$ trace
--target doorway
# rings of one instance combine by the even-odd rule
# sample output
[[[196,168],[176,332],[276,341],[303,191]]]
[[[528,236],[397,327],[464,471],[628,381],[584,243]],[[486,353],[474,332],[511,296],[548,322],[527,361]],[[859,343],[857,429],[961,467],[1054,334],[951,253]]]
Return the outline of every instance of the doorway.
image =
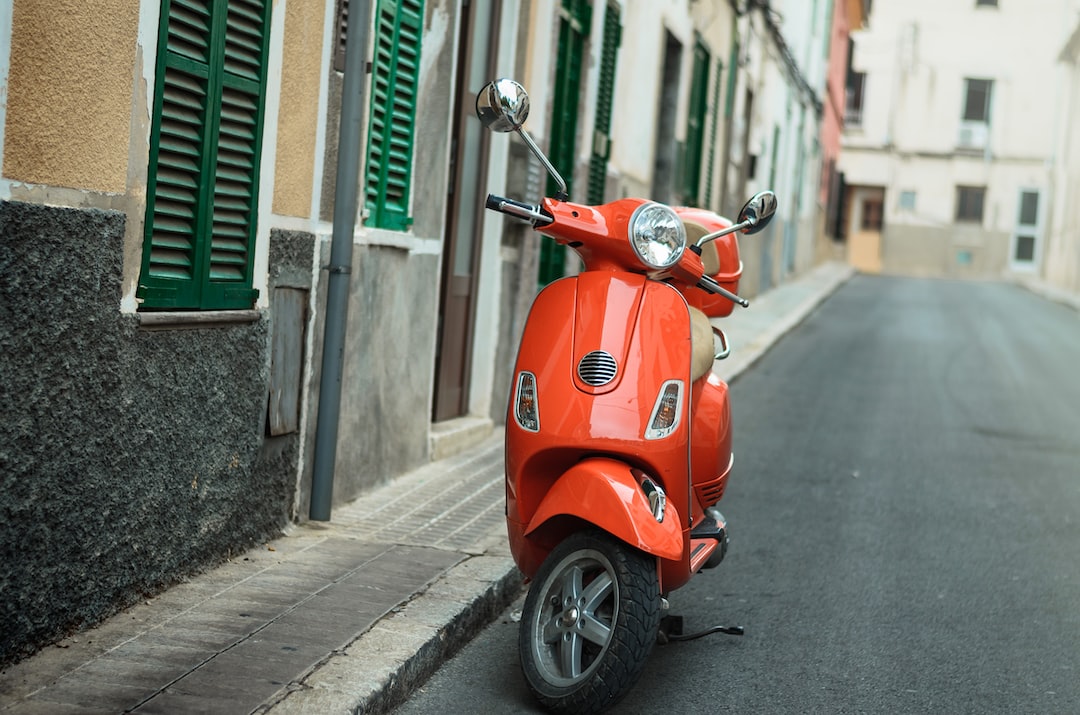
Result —
[[[877,274],[882,272],[883,264],[882,238],[885,191],[883,187],[852,187],[849,194],[848,221],[848,260],[855,269],[866,273]]]
[[[657,110],[657,130],[655,140],[655,150],[653,180],[651,191],[653,199],[661,203],[670,204],[674,202],[675,193],[676,166],[678,159],[678,148],[675,137],[675,109],[678,105],[680,68],[682,55],[682,45],[669,31],[665,30],[665,46],[662,73],[661,88]]]
[[[451,150],[440,296],[439,327],[437,339],[433,420],[439,422],[467,414],[475,314],[481,220],[489,145],[489,135],[475,118],[475,97],[484,84],[494,78],[498,30],[501,0],[464,0],[462,4],[455,86]]]

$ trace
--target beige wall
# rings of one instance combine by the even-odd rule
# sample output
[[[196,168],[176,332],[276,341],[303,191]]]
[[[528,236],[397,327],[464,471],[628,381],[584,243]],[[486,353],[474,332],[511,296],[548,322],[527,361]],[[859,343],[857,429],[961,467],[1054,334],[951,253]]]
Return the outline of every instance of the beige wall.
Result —
[[[116,193],[125,192],[126,184],[139,5],[128,0],[14,0],[11,45],[3,170],[4,177],[17,181]]]
[[[319,107],[322,51],[325,21],[325,13],[334,11],[335,3],[287,2],[286,7],[281,82],[281,100],[279,108],[273,201],[274,213],[302,217],[310,217],[314,182],[315,149]]]
[[[986,231],[976,226],[935,227],[921,226],[885,225],[882,248],[885,272],[906,275],[960,278],[994,278],[1001,275],[1008,260],[1010,234],[1001,232]]]

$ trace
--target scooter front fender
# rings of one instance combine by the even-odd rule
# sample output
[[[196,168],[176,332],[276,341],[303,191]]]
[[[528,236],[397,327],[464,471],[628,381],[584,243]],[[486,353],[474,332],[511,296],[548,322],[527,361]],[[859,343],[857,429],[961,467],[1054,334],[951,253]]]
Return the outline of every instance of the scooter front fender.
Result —
[[[678,514],[670,501],[666,505],[663,520],[658,522],[653,516],[646,497],[628,465],[618,460],[596,457],[579,462],[558,478],[540,503],[525,531],[526,537],[535,532],[554,517],[565,515],[577,517],[594,525],[646,553],[668,560],[680,560],[683,555],[683,535]]]

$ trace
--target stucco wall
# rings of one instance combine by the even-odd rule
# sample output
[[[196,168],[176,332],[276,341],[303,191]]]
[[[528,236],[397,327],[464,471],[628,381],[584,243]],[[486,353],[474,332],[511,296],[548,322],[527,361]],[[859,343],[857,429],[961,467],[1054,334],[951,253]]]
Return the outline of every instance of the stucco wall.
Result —
[[[296,490],[297,436],[265,438],[272,316],[266,311],[254,314],[255,322],[191,329],[147,330],[136,315],[120,313],[123,213],[50,207],[8,201],[0,204],[0,382],[0,588],[1,664],[105,616],[134,601],[278,532],[289,518]],[[282,273],[295,277],[311,271],[309,245],[274,252]]]
[[[273,199],[273,209],[275,213],[301,217],[310,217],[314,181],[315,147],[318,122],[325,14],[334,4],[307,2],[288,2],[285,7],[285,20],[277,139]]]
[[[882,247],[883,271],[887,273],[922,276],[962,278],[996,278],[1000,276],[1007,261],[1010,236],[1006,233],[984,231],[977,226],[937,227],[888,226],[882,232]]]
[[[456,20],[454,2],[427,2],[416,123],[412,194],[412,226],[404,232],[363,227],[359,230],[353,256],[334,497],[336,503],[346,502],[365,490],[419,466],[430,459],[429,438],[434,371],[448,175],[452,97]]]
[[[126,183],[139,4],[128,0],[14,0],[3,165],[4,177],[25,182],[120,193],[125,191]]]

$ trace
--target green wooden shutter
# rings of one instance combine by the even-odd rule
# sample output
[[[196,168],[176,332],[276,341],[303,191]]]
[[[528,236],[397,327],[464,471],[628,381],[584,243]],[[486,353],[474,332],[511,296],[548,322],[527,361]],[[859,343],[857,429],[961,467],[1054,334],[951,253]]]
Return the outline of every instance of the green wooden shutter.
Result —
[[[251,308],[258,293],[251,287],[257,217],[257,195],[271,0],[163,0],[151,144],[143,264],[138,293],[144,308],[198,309]]]
[[[594,205],[603,203],[608,161],[610,157],[610,131],[613,99],[615,83],[617,53],[621,40],[621,28],[618,5],[609,2],[606,6],[604,21],[596,112],[587,193],[587,202]]]
[[[369,214],[367,224],[376,227],[404,231],[413,221],[409,214],[416,109],[423,15],[423,0],[379,0],[376,11],[376,26],[365,186],[365,204]]]
[[[585,42],[589,35],[591,22],[591,4],[585,0],[562,0],[550,147],[549,158],[566,180],[568,193],[572,191],[576,144],[578,109]],[[545,241],[541,243],[539,283],[545,285],[565,275],[565,247],[550,241]],[[547,195],[554,195],[557,190],[554,180],[549,178],[547,185]]]
[[[691,89],[684,168],[684,201],[691,206],[700,204],[700,182],[704,147],[705,119],[707,111],[708,80],[710,55],[702,40],[699,37],[694,47],[694,55],[691,79]]]

